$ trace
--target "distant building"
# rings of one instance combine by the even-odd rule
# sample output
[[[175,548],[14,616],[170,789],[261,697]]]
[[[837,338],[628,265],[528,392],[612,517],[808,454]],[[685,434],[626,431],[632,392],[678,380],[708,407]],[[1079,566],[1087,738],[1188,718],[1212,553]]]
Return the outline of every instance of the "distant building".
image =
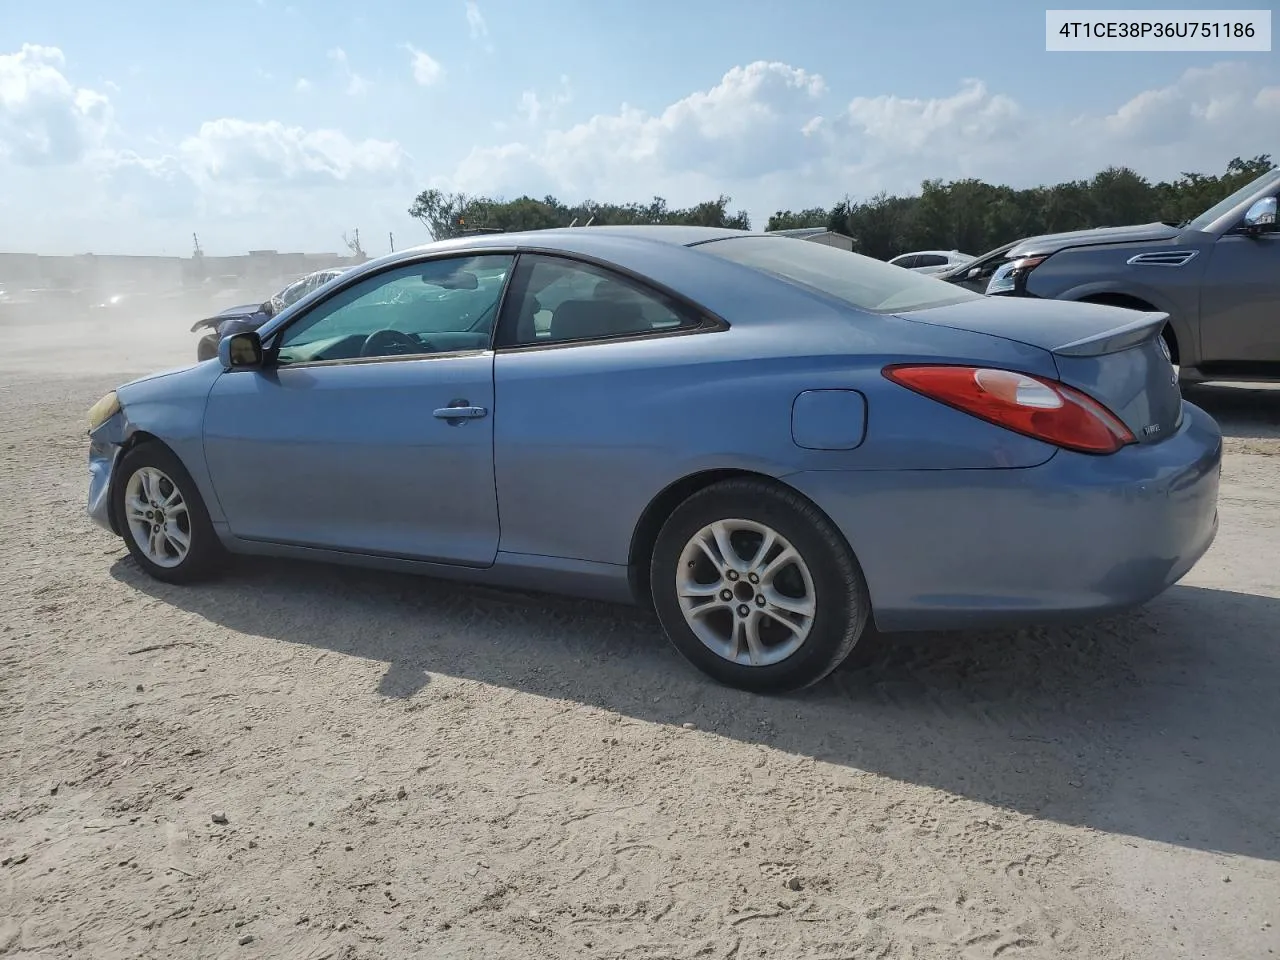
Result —
[[[768,233],[801,239],[839,248],[852,252],[854,248],[854,242],[852,238],[835,232],[823,227],[811,227],[768,231]]]

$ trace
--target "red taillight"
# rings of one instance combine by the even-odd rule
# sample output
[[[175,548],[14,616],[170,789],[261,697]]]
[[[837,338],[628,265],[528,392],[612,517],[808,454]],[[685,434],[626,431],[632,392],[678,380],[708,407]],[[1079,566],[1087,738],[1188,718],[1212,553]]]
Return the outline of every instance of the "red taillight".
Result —
[[[1135,441],[1133,434],[1115,415],[1090,397],[1061,383],[1007,370],[947,365],[904,365],[885,366],[883,373],[890,380],[925,396],[1002,427],[1063,448],[1093,454],[1110,454]]]

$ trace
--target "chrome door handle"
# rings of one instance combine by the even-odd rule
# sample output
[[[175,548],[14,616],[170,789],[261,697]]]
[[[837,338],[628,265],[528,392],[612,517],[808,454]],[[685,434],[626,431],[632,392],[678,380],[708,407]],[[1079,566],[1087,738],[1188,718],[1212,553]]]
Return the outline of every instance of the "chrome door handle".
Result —
[[[442,419],[453,422],[460,422],[464,420],[481,418],[487,415],[488,411],[485,407],[471,405],[464,401],[456,402],[452,405],[436,409],[432,412],[435,418]]]

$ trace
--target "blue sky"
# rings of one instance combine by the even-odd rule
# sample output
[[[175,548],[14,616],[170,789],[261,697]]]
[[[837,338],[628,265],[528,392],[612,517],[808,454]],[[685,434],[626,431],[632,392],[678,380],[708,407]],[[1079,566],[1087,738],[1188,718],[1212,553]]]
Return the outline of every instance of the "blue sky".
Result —
[[[61,252],[186,253],[194,229],[212,253],[260,247],[330,251],[353,226],[369,241],[395,229],[401,245],[428,239],[405,211],[417,190],[428,186],[504,195],[555,193],[565,199],[630,200],[659,194],[680,205],[726,192],[761,225],[773,208],[831,204],[842,196],[911,189],[924,177],[978,176],[1024,185],[1090,174],[1108,163],[1127,163],[1156,178],[1188,169],[1218,169],[1237,153],[1280,152],[1280,59],[1274,54],[1051,54],[1044,51],[1044,7],[1021,2],[881,4],[811,0],[777,2],[516,0],[351,3],[226,0],[218,5],[123,1],[110,9],[78,0],[43,4],[0,0],[0,173],[10,188],[0,193],[0,248]],[[1197,9],[1240,6],[1200,2]]]

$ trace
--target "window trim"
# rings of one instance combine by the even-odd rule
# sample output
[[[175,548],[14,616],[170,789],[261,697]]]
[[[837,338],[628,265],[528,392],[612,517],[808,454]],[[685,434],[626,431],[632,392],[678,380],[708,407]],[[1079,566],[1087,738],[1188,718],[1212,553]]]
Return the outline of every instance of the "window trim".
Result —
[[[264,357],[267,367],[274,371],[379,363],[480,356],[492,352],[498,327],[519,258],[519,250],[512,248],[491,249],[481,248],[465,251],[435,251],[428,255],[392,262],[381,269],[353,277],[314,303],[309,304],[267,335],[268,347],[264,342]],[[488,346],[462,350],[304,361],[279,364],[277,358],[282,339],[286,332],[339,294],[365,281],[382,277],[386,274],[440,260],[472,258],[486,256],[511,256],[511,263],[496,302],[494,322],[490,330]]]
[[[522,247],[510,274],[491,342],[495,354],[519,353],[693,335],[727,331],[731,326],[725,319],[687,297],[660,283],[617,264],[581,253],[541,247]],[[509,298],[511,282],[526,256],[538,257],[591,267],[607,275],[612,274],[657,300],[666,301],[693,322],[689,325],[663,330],[617,334],[569,340],[527,343],[501,344],[501,334],[516,323],[512,305],[515,298]]]

